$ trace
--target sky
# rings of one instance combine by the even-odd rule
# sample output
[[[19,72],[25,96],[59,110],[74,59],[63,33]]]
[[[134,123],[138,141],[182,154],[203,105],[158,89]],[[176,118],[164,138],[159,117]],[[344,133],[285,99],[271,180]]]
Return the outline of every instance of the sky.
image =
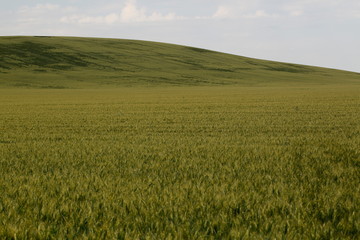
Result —
[[[101,0],[64,0],[60,1],[52,0],[0,0],[0,36],[27,35],[98,37],[145,40],[179,44],[209,49],[248,57],[326,67],[341,69],[360,72],[360,0]]]

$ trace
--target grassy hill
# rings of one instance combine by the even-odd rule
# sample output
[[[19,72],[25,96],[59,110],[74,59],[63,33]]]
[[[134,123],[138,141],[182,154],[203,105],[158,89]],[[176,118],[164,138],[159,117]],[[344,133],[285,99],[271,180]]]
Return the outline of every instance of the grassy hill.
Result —
[[[88,38],[58,37],[0,37],[0,88],[22,87],[27,88],[110,88],[124,86],[155,86],[178,85],[182,86],[225,85],[264,86],[268,85],[291,84],[315,84],[360,83],[360,74],[337,70],[285,63],[260,60],[190,47],[152,42],[129,40]]]

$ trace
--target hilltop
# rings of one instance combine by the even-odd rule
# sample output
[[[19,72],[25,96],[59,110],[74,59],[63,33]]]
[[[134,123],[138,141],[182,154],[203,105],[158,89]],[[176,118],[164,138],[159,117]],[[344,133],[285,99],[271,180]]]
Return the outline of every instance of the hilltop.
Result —
[[[64,37],[35,37],[0,37],[0,88],[7,88],[19,87],[24,88],[110,88],[126,86],[194,86],[229,85],[257,86],[280,85],[287,84],[292,85],[315,84],[360,84],[360,74],[351,72],[315,67],[254,59],[197,48],[170,44],[133,40],[86,38]]]

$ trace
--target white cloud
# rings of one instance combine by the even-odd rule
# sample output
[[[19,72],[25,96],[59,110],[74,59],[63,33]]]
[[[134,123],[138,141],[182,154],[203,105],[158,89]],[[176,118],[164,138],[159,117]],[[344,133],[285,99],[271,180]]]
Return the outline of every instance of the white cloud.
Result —
[[[174,13],[162,14],[158,12],[153,12],[150,14],[148,14],[146,9],[145,8],[141,8],[137,6],[136,0],[128,0],[125,5],[124,7],[121,11],[120,18],[122,22],[137,22],[158,21],[169,21],[183,18],[178,16]]]
[[[37,4],[36,6],[32,7],[24,6],[19,9],[18,14],[23,15],[33,15],[47,13],[47,12],[56,10],[60,8],[60,6],[59,5],[51,4]]]
[[[246,8],[235,6],[232,7],[228,6],[219,6],[216,11],[213,15],[212,18],[228,19],[245,18],[261,18],[272,17],[276,17],[279,15],[273,14],[269,14],[264,10],[259,10],[249,11],[249,10],[246,12],[244,11]]]
[[[286,15],[295,17],[302,16],[304,13],[305,6],[305,2],[295,2],[282,6],[282,10],[285,11]]]
[[[100,16],[94,17],[83,15],[75,15],[62,17],[60,20],[63,23],[71,23],[90,24],[110,24],[114,23],[118,21],[119,17],[117,14],[113,13],[103,16]]]
[[[16,22],[21,23],[29,24],[32,23],[40,23],[42,22],[44,17],[48,18],[53,15],[53,13],[59,10],[60,6],[59,5],[51,4],[38,4],[35,6],[31,7],[25,6],[23,6],[14,14],[19,17],[17,17]]]
[[[75,15],[69,16],[65,16],[60,19],[61,22],[66,23],[95,24],[108,24],[121,23],[142,22],[168,21],[183,19],[185,18],[178,16],[174,13],[163,14],[158,12],[154,12],[148,13],[147,8],[142,8],[138,6],[136,0],[128,0],[125,4],[125,6],[121,9],[120,13],[112,13],[102,16]]]
[[[309,14],[316,15],[319,17],[330,16],[335,18],[352,17],[356,17],[356,14],[351,14],[356,12],[356,11],[360,12],[360,4],[358,0],[348,0],[344,1],[336,0],[295,0],[293,1],[289,1],[281,5],[281,9],[285,12],[287,16],[304,16]]]
[[[294,10],[289,12],[290,16],[292,16],[296,17],[300,16],[304,14],[303,10]]]
[[[60,6],[55,4],[39,4],[37,5],[33,8],[32,9],[43,11],[41,10],[55,10],[60,8]]]
[[[266,11],[262,10],[256,10],[255,13],[243,15],[245,16],[242,17],[247,18],[261,18],[272,17],[276,17],[278,16],[273,14],[273,15],[267,13]]]
[[[216,11],[213,15],[213,18],[229,18],[233,17],[232,9],[230,7],[224,6],[219,6]]]
[[[123,22],[133,22],[131,21],[138,22],[145,21],[147,16],[146,15],[146,10],[143,8],[139,8],[137,5],[135,0],[128,0],[126,3],[124,8],[122,9],[120,17]]]

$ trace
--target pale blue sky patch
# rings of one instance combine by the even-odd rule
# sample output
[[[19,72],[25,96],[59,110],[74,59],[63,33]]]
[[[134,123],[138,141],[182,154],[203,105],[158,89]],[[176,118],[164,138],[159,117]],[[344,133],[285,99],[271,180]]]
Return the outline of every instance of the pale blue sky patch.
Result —
[[[336,68],[360,72],[360,1],[356,0],[223,0],[109,0],[102,1],[88,0],[45,0],[41,1],[31,0],[9,1],[1,0],[0,15],[0,35],[46,35],[123,38],[157,41],[188,45],[205,48],[251,57],[312,65]]]

